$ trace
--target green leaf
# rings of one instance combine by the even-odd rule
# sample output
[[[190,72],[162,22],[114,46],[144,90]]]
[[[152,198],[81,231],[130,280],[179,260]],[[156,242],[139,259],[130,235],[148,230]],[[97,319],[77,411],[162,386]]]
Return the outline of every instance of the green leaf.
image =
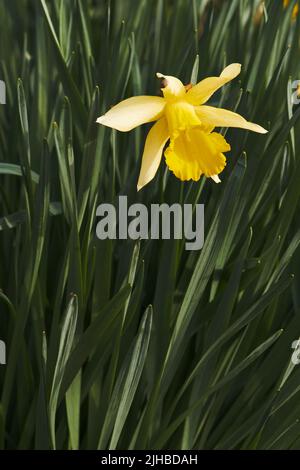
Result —
[[[76,296],[72,295],[67,308],[60,337],[59,348],[52,384],[49,402],[49,416],[52,445],[55,450],[56,446],[55,425],[57,407],[58,405],[58,400],[62,382],[65,371],[66,365],[72,350],[75,335],[78,313],[78,305]]]

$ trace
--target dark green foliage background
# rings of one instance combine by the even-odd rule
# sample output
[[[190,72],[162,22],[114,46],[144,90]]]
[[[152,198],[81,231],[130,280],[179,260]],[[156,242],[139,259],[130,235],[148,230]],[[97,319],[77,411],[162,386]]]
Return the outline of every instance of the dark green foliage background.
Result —
[[[0,366],[0,447],[12,449],[94,449],[164,449],[294,449],[300,447],[300,369],[291,362],[292,342],[300,336],[299,200],[300,196],[299,107],[291,105],[292,81],[300,77],[300,16],[292,23],[293,0],[285,11],[280,0],[268,0],[258,15],[259,1],[249,0],[51,0],[2,0],[0,6],[0,76],[7,86],[7,104],[0,107],[0,336],[7,344],[7,364]],[[271,130],[266,136],[235,129],[221,129],[232,146],[222,184],[216,185],[210,180],[181,183],[162,164],[157,177],[138,194],[136,185],[147,126],[122,135],[94,123],[99,115],[126,96],[159,93],[156,71],[177,76],[186,84],[220,72],[230,62],[241,62],[242,74],[213,97],[211,103],[233,110]],[[119,194],[127,194],[130,202],[205,203],[205,245],[200,252],[186,252],[183,241],[100,241],[95,238],[96,206],[101,202],[114,202]]]

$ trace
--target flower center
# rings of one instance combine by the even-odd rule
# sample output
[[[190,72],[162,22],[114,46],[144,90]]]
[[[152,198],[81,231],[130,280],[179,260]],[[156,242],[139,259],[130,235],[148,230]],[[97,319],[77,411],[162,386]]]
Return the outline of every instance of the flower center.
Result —
[[[165,110],[165,114],[167,119],[169,131],[171,136],[178,133],[178,132],[194,126],[201,126],[201,122],[197,115],[193,106],[187,102],[183,100],[179,100],[166,104]]]

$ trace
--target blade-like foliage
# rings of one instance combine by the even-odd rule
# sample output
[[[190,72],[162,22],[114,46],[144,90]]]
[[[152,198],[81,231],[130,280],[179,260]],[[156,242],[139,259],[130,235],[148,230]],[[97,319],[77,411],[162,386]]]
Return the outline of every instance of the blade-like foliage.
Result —
[[[284,8],[281,0],[109,0],[2,0],[0,10],[0,80],[5,81],[5,104],[0,104],[0,339],[6,343],[7,365],[0,365],[0,449],[297,449],[300,444],[300,366],[292,361],[292,343],[300,337],[300,216],[300,110],[291,97],[298,98],[295,80],[300,79],[300,16],[292,15],[296,0]],[[221,184],[215,185],[210,178],[180,183],[162,162],[155,179],[137,194],[136,185],[147,128],[140,127],[128,133],[120,133],[96,124],[97,117],[122,99],[135,95],[158,95],[160,84],[156,81],[155,72],[178,76],[185,84],[194,84],[206,76],[219,75],[223,67],[235,61],[242,64],[241,75],[214,95],[208,104],[233,110],[270,130],[266,136],[236,129],[220,129],[232,147]],[[99,240],[96,236],[96,208],[100,202],[116,203],[119,195],[127,195],[129,203],[184,203],[205,205],[205,243],[200,251],[185,251],[185,240]]]

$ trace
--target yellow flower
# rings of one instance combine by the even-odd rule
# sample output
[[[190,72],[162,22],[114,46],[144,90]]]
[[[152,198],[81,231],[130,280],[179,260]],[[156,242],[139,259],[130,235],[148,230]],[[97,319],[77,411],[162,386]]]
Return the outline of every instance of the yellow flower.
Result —
[[[299,3],[297,2],[294,6],[292,12],[292,20],[295,20],[297,17],[299,10]],[[283,0],[283,4],[284,8],[287,8],[290,2],[290,0]]]
[[[163,79],[163,97],[149,96],[138,96],[127,99],[119,103],[98,119],[97,122],[120,131],[129,131],[138,126],[145,123],[156,121],[150,130],[146,139],[141,168],[137,188],[139,190],[153,179],[158,169],[166,143],[170,138],[170,143],[165,152],[166,163],[171,171],[182,181],[191,179],[197,181],[202,174],[211,178],[216,182],[220,182],[218,175],[224,168],[226,164],[226,159],[223,153],[230,150],[230,146],[222,135],[212,131],[216,127],[233,127],[245,129],[261,133],[267,133],[265,129],[258,125],[247,121],[241,116],[229,110],[204,105],[216,91],[239,74],[241,68],[241,64],[231,64],[224,69],[220,76],[206,78],[194,86],[184,86],[180,80],[172,76],[166,76],[158,73],[157,77]]]

